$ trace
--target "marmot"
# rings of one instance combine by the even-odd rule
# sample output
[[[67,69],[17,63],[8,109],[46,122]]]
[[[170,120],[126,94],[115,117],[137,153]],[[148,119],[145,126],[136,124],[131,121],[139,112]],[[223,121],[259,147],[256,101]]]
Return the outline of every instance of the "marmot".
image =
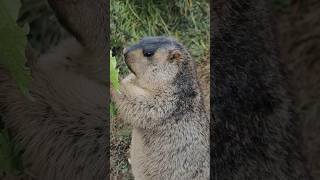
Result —
[[[118,110],[119,116],[130,123],[133,127],[131,148],[130,152],[132,168],[135,179],[140,180],[209,180],[209,118],[204,106],[202,96],[196,76],[196,72],[195,63],[186,49],[182,45],[172,38],[164,37],[146,37],[136,44],[128,48],[124,52],[125,60],[131,72],[131,74],[122,80],[120,93],[114,90],[110,92]]]
[[[211,116],[213,120],[211,125],[211,173],[212,179],[223,180],[246,180],[250,179],[277,180],[305,180],[310,178],[301,151],[302,146],[300,124],[294,116],[290,100],[286,87],[286,80],[282,66],[279,62],[278,48],[275,42],[276,40],[272,27],[271,7],[271,1],[265,0],[257,0],[253,1],[245,0],[240,1],[232,0],[214,0],[211,19],[212,28],[211,35],[211,75]]]
[[[30,83],[30,93],[33,99],[29,100],[21,94],[16,84],[5,70],[0,69],[0,109],[4,116],[5,125],[12,133],[15,143],[24,150],[22,157],[26,173],[31,176],[21,178],[8,175],[2,179],[10,179],[57,180],[104,180],[108,178],[108,154],[107,150],[108,140],[108,116],[107,109],[108,105],[107,70],[107,27],[109,23],[107,19],[107,12],[108,2],[104,0],[89,1],[85,0],[66,0],[62,1],[48,0],[51,6],[62,24],[74,37],[61,42],[57,47],[42,55],[31,67],[32,79]]]

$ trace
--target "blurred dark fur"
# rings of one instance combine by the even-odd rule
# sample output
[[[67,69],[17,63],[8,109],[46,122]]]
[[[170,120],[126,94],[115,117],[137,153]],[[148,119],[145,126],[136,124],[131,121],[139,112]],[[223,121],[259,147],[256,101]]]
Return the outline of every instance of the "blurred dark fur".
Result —
[[[303,133],[304,144],[303,142],[303,151],[307,159],[311,174],[316,179],[320,179],[320,140],[319,136],[320,130],[320,78],[319,74],[320,70],[320,16],[320,2],[317,0],[294,0],[288,7],[284,8],[285,13],[281,13],[277,14],[278,19],[279,39],[282,55],[281,60],[289,68],[289,78],[290,92],[294,98],[294,107],[302,123],[301,130]]]
[[[302,143],[300,123],[292,111],[292,103],[287,91],[287,79],[279,61],[279,52],[274,33],[269,1],[263,0],[252,1],[246,0],[241,1],[231,0],[214,0],[213,5],[213,11],[211,23],[211,68],[212,73],[211,82],[211,117],[212,122],[211,133],[211,157],[212,179],[223,180],[266,179],[296,180],[309,179],[309,177],[301,151]]]
[[[85,180],[92,179],[103,180],[108,178],[108,128],[108,92],[106,75],[107,69],[107,28],[109,23],[107,19],[108,8],[107,1],[99,0],[94,2],[83,0],[48,0],[51,6],[62,24],[76,38],[70,38],[59,43],[57,47],[51,49],[36,60],[28,59],[33,79],[30,83],[30,93],[33,99],[30,100],[23,96],[15,83],[4,69],[0,68],[0,109],[4,116],[5,125],[13,135],[14,143],[25,149],[22,157],[26,175],[21,177],[6,174],[0,179],[11,180],[21,179],[54,180]]]

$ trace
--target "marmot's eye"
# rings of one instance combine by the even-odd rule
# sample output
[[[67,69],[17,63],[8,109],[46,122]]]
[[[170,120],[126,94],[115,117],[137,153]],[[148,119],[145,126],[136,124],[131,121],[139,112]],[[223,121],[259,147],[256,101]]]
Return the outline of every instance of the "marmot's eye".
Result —
[[[150,57],[154,55],[154,52],[150,51],[143,51],[143,55],[146,57]]]

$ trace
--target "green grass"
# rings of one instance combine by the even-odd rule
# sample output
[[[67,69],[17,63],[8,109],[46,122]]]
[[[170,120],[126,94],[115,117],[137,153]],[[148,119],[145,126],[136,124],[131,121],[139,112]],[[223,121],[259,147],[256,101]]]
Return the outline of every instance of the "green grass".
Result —
[[[175,37],[187,47],[196,60],[200,59],[208,53],[209,49],[209,3],[205,0],[186,0],[172,1],[166,0],[162,1],[150,0],[111,0],[111,12],[110,16],[111,38],[111,46],[113,51],[116,56],[122,73],[126,71],[126,67],[123,63],[121,54],[124,47],[146,36],[157,36],[162,35]]]
[[[9,70],[10,74],[17,84],[21,91],[26,97],[30,97],[28,91],[28,85],[31,78],[29,70],[25,66],[25,48],[27,43],[26,32],[15,22],[18,18],[19,11],[21,4],[19,0],[11,1],[13,0],[0,0],[0,18],[2,21],[0,24],[0,66],[1,66]],[[14,145],[9,132],[5,127],[2,121],[4,117],[0,115],[0,121],[1,125],[0,130],[0,174],[5,173],[10,173],[17,174],[21,173],[22,169],[22,164],[20,160],[20,153]]]

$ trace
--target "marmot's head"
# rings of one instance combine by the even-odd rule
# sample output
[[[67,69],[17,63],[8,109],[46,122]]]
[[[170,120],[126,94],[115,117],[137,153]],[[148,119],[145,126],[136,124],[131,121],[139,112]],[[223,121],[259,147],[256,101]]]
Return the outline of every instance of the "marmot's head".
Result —
[[[179,79],[186,81],[192,81],[193,78],[195,78],[194,67],[194,63],[191,58],[187,50],[179,43],[175,40],[171,38],[165,37],[148,37],[144,38],[136,44],[124,50],[125,61],[132,73],[136,76],[136,80],[139,85],[144,88],[151,90],[168,87],[168,85],[175,85]]]

